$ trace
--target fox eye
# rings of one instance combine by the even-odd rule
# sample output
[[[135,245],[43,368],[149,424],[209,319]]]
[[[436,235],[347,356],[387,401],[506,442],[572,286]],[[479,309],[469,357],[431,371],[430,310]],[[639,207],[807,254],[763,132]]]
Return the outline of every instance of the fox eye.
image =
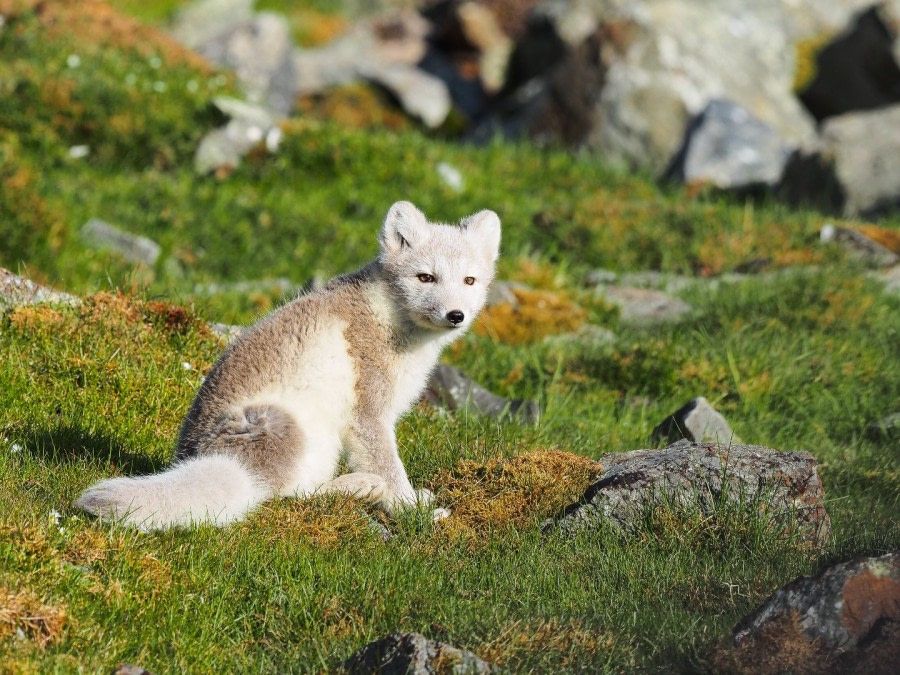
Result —
[[[464,278],[464,282],[468,285],[473,285],[475,282],[475,278],[470,276],[468,276]]]
[[[417,275],[418,280],[424,283],[431,283],[435,282],[435,278],[433,275],[425,273],[421,273]]]

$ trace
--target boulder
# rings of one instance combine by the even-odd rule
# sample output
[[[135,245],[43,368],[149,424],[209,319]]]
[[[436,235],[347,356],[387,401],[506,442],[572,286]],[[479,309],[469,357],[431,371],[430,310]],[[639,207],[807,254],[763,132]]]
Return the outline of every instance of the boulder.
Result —
[[[445,364],[439,364],[431,375],[423,398],[431,404],[453,411],[460,410],[468,414],[486,415],[498,419],[513,418],[525,423],[537,423],[540,417],[540,405],[535,401],[518,399],[509,400],[493,394],[479,385],[456,368]]]
[[[727,421],[708,401],[705,397],[698,397],[693,399],[672,414],[652,431],[650,440],[674,442],[684,439],[696,442],[712,442],[724,445],[735,444],[740,444],[741,440],[734,433]]]
[[[282,15],[272,12],[254,13],[252,0],[199,0],[177,13],[170,30],[174,37],[215,64],[233,71],[251,103],[264,106],[281,115],[288,115],[293,108],[297,89],[297,77],[294,69],[292,36],[288,22]]]
[[[627,532],[633,530],[646,510],[660,504],[699,511],[702,515],[712,515],[723,501],[764,514],[787,536],[795,537],[807,544],[821,544],[827,540],[830,530],[830,521],[824,507],[824,490],[817,471],[817,462],[809,452],[782,452],[761,446],[743,445],[725,445],[681,441],[664,449],[611,453],[599,458],[605,470],[577,502],[569,506],[559,518],[544,524],[544,531],[556,530],[570,534],[607,525]]]
[[[891,21],[886,7],[873,6],[857,15],[848,27],[822,48],[815,56],[815,75],[799,93],[799,98],[814,117],[819,121],[853,111],[868,110],[900,103],[900,68],[895,51],[897,26]]]
[[[729,655],[731,662],[719,661],[730,672],[758,672],[763,663],[768,666],[761,672],[894,673],[900,656],[900,551],[880,556],[861,558],[831,566],[815,576],[799,578],[774,592],[762,605],[738,624],[733,631],[734,651]]]
[[[80,299],[69,294],[51,289],[19,276],[0,266],[0,311],[19,305],[28,305],[42,303],[71,304],[77,304]]]
[[[807,205],[848,216],[869,215],[889,210],[900,205],[900,104],[872,111],[851,113],[827,119],[816,142],[795,153],[788,162],[778,191],[789,202],[796,205]]]
[[[726,99],[714,99],[708,103],[705,109],[690,122],[683,145],[668,172],[671,177],[686,184],[707,184],[723,189],[743,189],[778,185],[785,165],[793,149],[784,143],[778,133],[770,126],[759,120],[743,107]]]
[[[442,642],[431,640],[419,633],[396,633],[375,641],[363,647],[351,656],[343,665],[343,672],[354,675],[366,675],[377,672],[383,675],[432,675],[436,673],[471,674],[492,672],[492,666],[473,653]]]
[[[81,227],[81,238],[88,246],[98,249],[111,251],[129,262],[140,263],[151,266],[155,265],[161,253],[160,245],[146,237],[126,232],[98,218],[92,218]]]

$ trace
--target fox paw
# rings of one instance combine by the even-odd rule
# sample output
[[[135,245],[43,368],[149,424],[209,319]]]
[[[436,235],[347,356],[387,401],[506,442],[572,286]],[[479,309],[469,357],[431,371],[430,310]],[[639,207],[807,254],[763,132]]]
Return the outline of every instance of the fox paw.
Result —
[[[426,507],[432,504],[434,500],[434,496],[432,491],[426,488],[422,488],[415,491],[416,495],[416,504],[421,507]]]

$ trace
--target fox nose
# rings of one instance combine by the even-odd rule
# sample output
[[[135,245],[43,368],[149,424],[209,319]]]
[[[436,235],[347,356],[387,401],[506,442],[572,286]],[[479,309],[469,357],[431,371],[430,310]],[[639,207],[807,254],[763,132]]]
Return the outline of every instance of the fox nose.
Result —
[[[454,324],[460,324],[464,319],[464,313],[459,310],[452,310],[445,315],[449,321]]]

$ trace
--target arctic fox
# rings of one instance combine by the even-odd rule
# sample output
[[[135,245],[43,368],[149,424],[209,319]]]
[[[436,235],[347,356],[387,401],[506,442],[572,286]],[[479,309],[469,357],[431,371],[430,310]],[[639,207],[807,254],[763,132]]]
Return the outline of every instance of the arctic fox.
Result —
[[[394,428],[399,417],[418,399],[443,348],[465,332],[483,306],[499,252],[500,220],[493,211],[483,210],[454,225],[430,223],[412,203],[400,201],[391,206],[381,226],[379,256],[360,270],[331,280],[323,289],[304,294],[261,320],[225,351],[204,381],[181,427],[173,466],[162,473],[142,477],[106,479],[86,490],[74,503],[83,510],[147,530],[200,522],[227,523],[241,519],[256,505],[277,495],[298,496],[335,492],[357,495],[388,511],[432,500],[428,490],[414,490],[398,454]],[[340,457],[345,459],[351,472],[335,478]]]

